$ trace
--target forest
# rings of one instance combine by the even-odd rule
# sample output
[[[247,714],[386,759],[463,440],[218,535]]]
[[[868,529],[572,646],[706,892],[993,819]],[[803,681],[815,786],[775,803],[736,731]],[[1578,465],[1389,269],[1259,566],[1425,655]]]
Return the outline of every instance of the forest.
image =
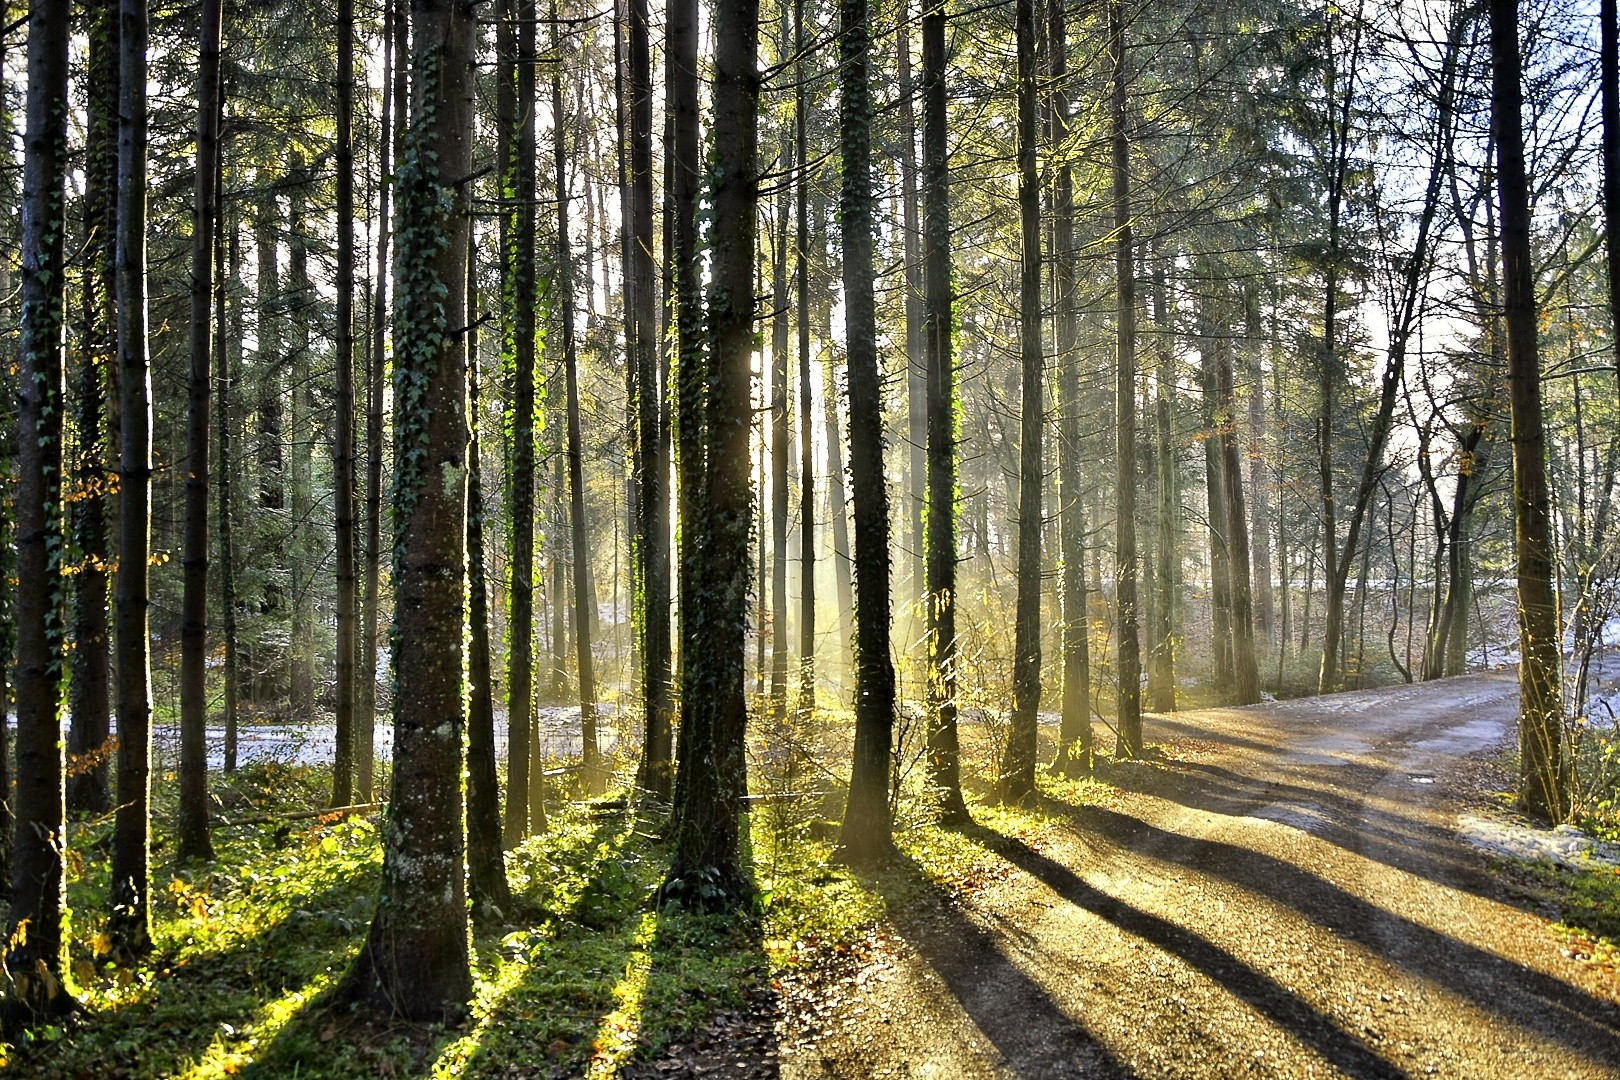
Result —
[[[44,1077],[1600,1076],[1620,1073],[1620,71],[1615,0],[610,0],[0,0],[0,423],[0,907],[0,1073]]]

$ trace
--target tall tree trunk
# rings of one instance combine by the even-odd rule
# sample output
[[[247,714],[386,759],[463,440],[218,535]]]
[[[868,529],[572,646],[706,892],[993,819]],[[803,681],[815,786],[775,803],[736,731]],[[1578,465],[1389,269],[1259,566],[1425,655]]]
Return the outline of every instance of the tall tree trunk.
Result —
[[[595,606],[594,587],[589,574],[590,554],[584,495],[583,457],[575,319],[567,170],[560,72],[554,67],[551,81],[553,130],[558,221],[556,271],[565,379],[566,441],[578,693],[581,706],[583,761],[588,788],[594,790],[602,786],[597,727],[595,678],[592,648],[592,622]],[[553,52],[561,57],[561,40],[557,22],[557,4],[552,0]]]
[[[1206,504],[1209,539],[1209,554],[1214,690],[1216,704],[1228,704],[1234,692],[1234,668],[1229,558],[1230,550],[1226,534],[1228,519],[1225,503],[1224,463],[1218,432],[1219,416],[1215,353],[1218,349],[1217,336],[1225,332],[1224,327],[1210,316],[1206,300],[1200,313],[1203,329],[1200,345],[1202,406],[1203,410]]]
[[[333,479],[335,518],[336,606],[336,699],[333,804],[340,807],[352,803],[355,741],[356,616],[355,485],[354,292],[355,288],[353,120],[354,108],[354,0],[338,0],[337,52],[338,64],[336,201],[337,205],[335,377],[335,446]]]
[[[151,708],[148,617],[152,451],[152,408],[146,313],[147,91],[147,0],[120,0],[119,158],[116,275],[121,444],[120,453],[119,552],[116,611],[118,760],[117,805],[111,873],[109,927],[116,951],[129,958],[145,954],[151,947],[149,881]]]
[[[389,217],[392,183],[385,181],[378,184],[377,250],[367,375],[366,427],[367,460],[366,464],[365,559],[357,691],[356,798],[362,802],[372,801],[374,794],[377,665],[382,531],[382,487],[384,442],[383,403],[388,314]],[[379,177],[392,177],[392,161],[405,125],[395,121],[406,107],[405,93],[407,25],[403,0],[386,0],[382,110],[378,145]]]
[[[772,619],[771,641],[772,653],[770,700],[775,723],[785,723],[787,712],[789,655],[792,650],[788,633],[788,542],[790,427],[790,395],[788,378],[790,313],[788,290],[788,238],[791,192],[789,184],[782,183],[777,197],[777,228],[773,241],[773,328],[770,376],[772,519],[771,605]],[[787,174],[791,176],[794,168],[793,145],[783,134],[783,157]],[[783,19],[781,54],[788,54],[786,18]]]
[[[503,254],[507,279],[503,300],[511,360],[510,414],[507,470],[508,500],[511,515],[508,557],[510,588],[508,623],[508,779],[505,818],[505,842],[512,847],[530,833],[536,808],[528,805],[535,778],[529,776],[535,741],[533,633],[534,618],[535,418],[536,305],[535,62],[537,8],[534,0],[517,0],[501,31],[513,45],[506,51],[509,75],[502,75],[502,93],[508,78],[515,83],[514,97],[497,103],[519,135],[504,166],[503,188],[515,202],[509,211],[508,248]]]
[[[635,536],[639,675],[645,718],[645,735],[639,785],[662,799],[670,796],[673,779],[673,703],[671,679],[669,494],[664,461],[662,422],[662,389],[658,368],[659,338],[654,252],[652,151],[653,95],[650,56],[650,18],[646,0],[631,0],[628,38],[630,97],[630,167],[629,266],[626,289],[631,316],[630,365],[635,377],[632,482],[637,511],[631,532]]]
[[[1600,58],[1603,194],[1610,315],[1611,323],[1620,328],[1620,34],[1617,29],[1617,0],[1600,0]],[[1620,350],[1615,361],[1616,389],[1620,392]]]
[[[894,854],[888,793],[895,700],[895,678],[890,651],[889,505],[883,469],[880,382],[878,366],[873,258],[874,202],[871,177],[872,101],[868,78],[870,29],[867,0],[841,0],[839,69],[841,169],[840,211],[849,405],[850,470],[855,526],[855,677],[856,699],[853,767],[839,847],[841,857],[853,865],[868,866],[888,860]]]
[[[953,294],[949,207],[948,96],[946,81],[946,13],[944,0],[925,0],[921,23],[924,104],[922,202],[926,235],[924,244],[927,443],[927,498],[926,529],[928,641],[928,783],[939,792],[941,820],[948,824],[964,824],[970,819],[961,792],[956,692],[958,646],[955,617],[957,550],[957,405],[955,381]]]
[[[239,367],[232,349],[240,347],[242,335],[232,332],[240,327],[242,304],[240,284],[240,212],[233,207],[228,219],[222,219],[222,228],[229,236],[216,236],[216,277],[219,282],[215,300],[215,375],[218,404],[216,414],[217,462],[217,522],[222,644],[222,706],[224,733],[223,766],[227,773],[236,771],[239,727],[239,662],[235,560],[235,461],[233,454],[234,393]],[[227,300],[235,317],[234,325],[227,322]],[[223,172],[220,203],[223,211]]]
[[[0,572],[9,582],[16,568],[15,531],[16,450],[17,412],[14,395],[0,395],[0,430],[5,436],[0,442],[0,479],[11,492],[10,496],[0,492]],[[8,659],[0,665],[0,702],[11,701],[12,662],[15,657],[17,611],[14,592],[8,597],[0,597],[0,655]],[[14,835],[12,799],[0,799],[0,900],[11,897],[11,848]],[[0,239],[0,295],[12,297],[13,235],[8,231]],[[0,349],[19,356],[18,325],[8,304],[0,310]],[[9,764],[11,739],[6,725],[0,723],[0,791],[10,793],[13,774]],[[9,171],[0,178],[0,215],[17,213],[15,174]],[[10,132],[15,129],[7,95],[0,94],[0,129]],[[0,35],[0,70],[5,70],[7,48],[6,35]],[[0,0],[0,14],[9,19],[9,0]]]
[[[905,642],[914,642],[913,613],[926,588],[926,557],[924,533],[926,472],[926,376],[925,307],[916,151],[917,129],[915,110],[916,86],[912,78],[910,20],[910,0],[905,0],[896,31],[897,71],[900,99],[900,159],[905,295],[905,336],[908,440],[907,503],[909,531],[910,577],[902,608],[906,613]]]
[[[1517,0],[1491,0],[1492,118],[1497,151],[1509,399],[1512,422],[1516,566],[1521,659],[1520,758],[1519,804],[1528,814],[1557,823],[1568,814],[1568,765],[1565,755],[1557,599],[1552,584],[1553,557],[1537,335],[1537,304],[1533,275],[1522,119],[1521,61]]]
[[[285,458],[282,445],[283,423],[282,286],[278,256],[278,207],[274,193],[276,182],[267,170],[259,169],[255,182],[261,193],[255,221],[255,245],[257,252],[256,300],[257,312],[255,364],[257,382],[256,460],[258,479],[257,501],[261,519],[267,517],[279,524],[285,509]],[[272,698],[278,707],[286,688],[286,647],[268,642],[260,632],[249,651],[250,699],[259,705]],[[274,572],[268,575],[258,609],[260,623],[283,618],[285,595],[282,584],[287,566],[287,554],[279,545],[267,555]]]
[[[1247,447],[1250,508],[1249,528],[1252,541],[1255,622],[1258,636],[1267,654],[1275,635],[1275,598],[1273,588],[1273,565],[1271,543],[1271,513],[1267,463],[1264,384],[1261,359],[1261,313],[1258,288],[1251,286],[1245,289],[1246,341],[1247,361],[1244,366],[1249,385]]]
[[[806,70],[805,0],[794,0],[794,54],[797,58],[795,85],[795,137],[799,170],[796,187],[796,232],[795,236],[800,459],[801,589],[798,714],[802,722],[809,722],[815,709],[815,519],[814,446],[811,369],[810,236],[808,109],[805,90]]]
[[[1222,457],[1223,502],[1226,511],[1227,565],[1230,583],[1231,625],[1233,672],[1232,703],[1242,705],[1255,703],[1261,700],[1254,628],[1248,516],[1246,510],[1236,408],[1231,337],[1224,335],[1214,345],[1219,416],[1219,446]]]
[[[1116,421],[1116,595],[1118,626],[1118,741],[1116,757],[1134,758],[1142,752],[1140,661],[1137,585],[1138,563],[1135,529],[1135,407],[1135,330],[1136,326],[1134,252],[1131,220],[1124,14],[1122,0],[1109,0],[1110,49],[1113,71],[1112,104],[1112,173],[1116,241],[1117,343]]]
[[[108,589],[112,562],[107,511],[111,495],[110,448],[106,438],[108,397],[117,387],[114,369],[116,342],[115,267],[118,65],[117,0],[96,0],[85,12],[89,52],[86,75],[87,116],[84,202],[86,262],[82,293],[84,328],[77,409],[79,498],[73,504],[73,532],[83,562],[75,580],[71,713],[67,802],[71,811],[99,817],[113,807],[109,784],[111,754]]]
[[[831,280],[823,282],[822,301],[823,324],[827,329],[828,346],[823,350],[824,387],[823,402],[827,451],[828,514],[831,527],[835,593],[837,600],[838,667],[841,687],[848,688],[853,672],[851,665],[852,612],[855,605],[849,532],[849,503],[844,456],[845,425],[841,419],[839,401],[842,395],[834,367],[834,356],[831,348],[830,289]]]
[[[61,687],[66,665],[66,584],[62,559],[66,548],[61,509],[63,362],[65,191],[67,152],[69,10],[66,4],[36,3],[30,6],[27,46],[28,85],[21,243],[21,305],[16,522],[18,586],[15,599],[18,640],[16,676],[17,778],[11,896],[5,964],[10,983],[6,1010],[12,1023],[31,1023],[70,1012],[76,1005],[66,988],[65,806]]]
[[[682,602],[689,629],[683,661],[687,693],[683,694],[682,746],[671,826],[674,854],[661,899],[700,908],[728,908],[748,900],[753,886],[741,861],[743,799],[746,793],[744,666],[752,506],[749,480],[750,368],[753,335],[755,234],[758,191],[757,126],[760,77],[757,66],[759,0],[721,0],[714,12],[717,44],[713,72],[712,262],[707,306],[711,364],[708,373],[703,539],[708,545],[702,567],[690,567],[692,590],[683,589]],[[677,139],[685,135],[681,128],[696,117],[677,117]],[[678,146],[677,174],[690,164]],[[679,64],[693,59],[682,50]],[[683,529],[697,522],[683,518]]]
[[[205,0],[201,9],[195,192],[192,238],[192,275],[190,293],[188,405],[180,681],[181,706],[177,856],[181,862],[210,860],[214,857],[209,832],[207,776],[207,696],[206,675],[209,548],[208,515],[213,321],[215,240],[219,217],[221,0]]]
[[[469,966],[462,783],[462,653],[467,447],[467,378],[463,336],[454,332],[462,318],[468,220],[474,13],[472,0],[414,0],[409,151],[400,159],[395,324],[395,486],[394,766],[378,906],[364,945],[345,981],[344,995],[383,1013],[415,1020],[445,1021],[462,1012],[473,991]]]
[[[1153,285],[1154,319],[1159,336],[1155,385],[1155,436],[1157,496],[1155,555],[1158,565],[1154,586],[1160,591],[1153,617],[1158,621],[1150,663],[1150,690],[1153,711],[1163,713],[1175,711],[1177,690],[1176,657],[1178,651],[1177,618],[1181,505],[1173,425],[1175,382],[1174,322],[1166,296],[1165,260],[1159,260],[1154,268]]]
[[[465,297],[469,421],[466,528],[468,587],[468,672],[467,885],[475,923],[495,926],[512,907],[512,897],[504,863],[501,810],[495,743],[494,700],[484,539],[485,515],[481,480],[478,330],[479,318],[476,230],[469,224]]]
[[[1052,245],[1059,425],[1059,516],[1061,627],[1063,661],[1062,708],[1056,768],[1071,778],[1089,773],[1094,763],[1094,740],[1091,722],[1089,634],[1084,568],[1084,511],[1081,494],[1081,418],[1079,330],[1075,297],[1074,203],[1072,170],[1069,157],[1070,113],[1067,62],[1067,28],[1062,0],[1048,0],[1048,50],[1052,88],[1052,152],[1054,156]]]
[[[1000,796],[1008,802],[1021,802],[1034,795],[1041,660],[1040,609],[1042,494],[1045,486],[1042,444],[1045,402],[1041,334],[1041,224],[1036,139],[1037,80],[1034,0],[1016,0],[1015,23],[1018,75],[1017,127],[1018,187],[1021,230],[1020,318],[1021,415],[1017,525],[1017,585],[1012,686],[1012,714],[999,780]]]
[[[309,271],[310,227],[306,212],[308,193],[313,181],[313,171],[295,151],[289,170],[288,239],[289,246],[287,311],[291,322],[288,492],[290,511],[290,582],[293,590],[289,639],[289,710],[294,720],[307,720],[314,716],[314,581],[318,571],[314,537],[313,445],[315,436],[313,417],[313,323],[317,298]]]

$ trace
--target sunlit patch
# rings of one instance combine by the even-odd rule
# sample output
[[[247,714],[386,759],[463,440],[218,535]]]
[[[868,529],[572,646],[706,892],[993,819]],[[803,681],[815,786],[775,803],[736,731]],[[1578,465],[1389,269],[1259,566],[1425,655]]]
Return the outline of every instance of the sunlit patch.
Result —
[[[334,976],[329,973],[270,1002],[256,1013],[253,1019],[238,1030],[233,1024],[223,1024],[211,1045],[201,1058],[178,1074],[179,1080],[200,1080],[237,1075],[254,1062],[259,1051],[270,1043],[293,1018],[330,985]]]
[[[586,1077],[611,1077],[634,1055],[641,1029],[641,1009],[652,961],[651,946],[657,925],[657,915],[645,912],[633,937],[634,950],[625,966],[624,974],[612,991],[615,1007],[602,1018],[592,1045],[592,1055]]]

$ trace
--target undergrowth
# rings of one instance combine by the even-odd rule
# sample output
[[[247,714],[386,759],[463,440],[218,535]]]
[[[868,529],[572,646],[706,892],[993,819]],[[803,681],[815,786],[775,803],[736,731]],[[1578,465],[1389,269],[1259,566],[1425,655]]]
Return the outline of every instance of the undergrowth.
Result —
[[[105,927],[110,822],[74,826],[69,859],[73,988],[83,1008],[72,1024],[27,1033],[16,1045],[0,1045],[0,1068],[43,1079],[247,1076],[318,1078],[485,1076],[609,1076],[702,1026],[715,1011],[743,1003],[792,969],[855,950],[872,929],[925,888],[970,893],[1008,873],[1005,863],[963,834],[939,828],[908,806],[897,841],[913,870],[864,878],[835,864],[837,791],[821,798],[755,809],[747,831],[759,898],[756,911],[728,918],[653,907],[652,897],[670,861],[656,820],[610,802],[564,805],[553,813],[548,831],[508,853],[508,873],[524,915],[474,936],[475,997],[468,1020],[456,1029],[383,1021],[328,999],[365,938],[380,877],[379,819],[331,816],[215,830],[217,860],[203,867],[179,868],[160,832],[153,862],[154,952],[136,969],[111,964]],[[242,771],[235,779],[235,804],[265,812],[307,806],[325,786],[320,770],[283,764]],[[1038,846],[1055,826],[1043,813],[973,803],[979,824]],[[1106,800],[1115,792],[1105,784],[1045,778],[1042,790],[1065,802]]]

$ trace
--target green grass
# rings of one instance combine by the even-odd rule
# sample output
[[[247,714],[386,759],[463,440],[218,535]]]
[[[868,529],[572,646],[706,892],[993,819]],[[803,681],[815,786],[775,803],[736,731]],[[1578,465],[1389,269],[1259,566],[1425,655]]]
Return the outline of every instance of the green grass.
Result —
[[[669,857],[652,824],[626,812],[564,806],[553,815],[549,831],[508,854],[508,874],[527,915],[474,937],[475,997],[468,1020],[455,1029],[383,1021],[327,1000],[364,940],[380,875],[380,835],[375,819],[314,819],[216,831],[217,861],[203,868],[176,869],[163,831],[154,839],[154,953],[136,969],[114,967],[107,955],[105,919],[110,823],[76,826],[69,859],[73,983],[84,1009],[70,1025],[24,1033],[14,1045],[0,1044],[1,1070],[39,1078],[374,1077],[495,1076],[519,1060],[536,1076],[608,1076],[699,1028],[716,1010],[738,1003],[798,966],[857,952],[871,930],[926,889],[972,893],[1007,872],[1004,862],[965,836],[930,825],[908,827],[896,837],[912,868],[865,878],[833,864],[828,804],[754,814],[749,835],[759,906],[745,917],[702,916],[651,904]],[[278,765],[243,770],[223,793],[227,805],[260,810],[318,805],[327,783],[321,771]],[[1040,812],[974,805],[974,815],[984,826],[1037,843],[1056,824]],[[1067,802],[1109,799],[1111,787],[1043,778],[1043,789]]]

